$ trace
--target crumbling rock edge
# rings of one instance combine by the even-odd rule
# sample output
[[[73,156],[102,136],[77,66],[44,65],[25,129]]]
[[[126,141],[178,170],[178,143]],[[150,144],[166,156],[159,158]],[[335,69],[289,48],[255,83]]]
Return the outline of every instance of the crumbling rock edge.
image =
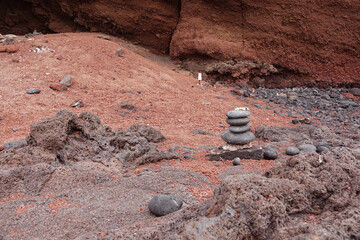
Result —
[[[11,148],[0,152],[0,187],[1,185],[0,197],[6,196],[17,191],[29,194],[35,194],[41,191],[41,187],[50,178],[52,173],[58,168],[62,166],[75,164],[79,162],[88,161],[120,171],[123,167],[130,168],[134,168],[142,164],[159,161],[165,159],[175,159],[179,158],[176,153],[169,151],[158,151],[156,143],[166,140],[165,137],[157,130],[148,125],[137,124],[132,126],[127,130],[122,129],[114,131],[108,126],[102,124],[98,116],[87,112],[83,112],[78,116],[72,112],[67,110],[60,110],[55,116],[39,122],[33,123],[30,129],[30,133],[26,140],[28,145],[15,148]]]

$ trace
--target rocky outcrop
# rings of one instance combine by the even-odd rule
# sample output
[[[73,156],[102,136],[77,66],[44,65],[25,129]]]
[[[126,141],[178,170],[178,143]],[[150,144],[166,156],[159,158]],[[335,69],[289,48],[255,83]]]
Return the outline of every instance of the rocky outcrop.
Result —
[[[35,29],[45,32],[70,32],[83,30],[99,32],[103,32],[124,37],[135,43],[140,44],[151,49],[166,53],[168,49],[172,34],[176,26],[178,19],[180,5],[180,1],[158,0],[153,0],[139,1],[133,0],[127,1],[105,0],[86,1],[82,0],[75,1],[67,0],[56,0],[52,1],[38,0],[15,0],[14,2],[1,4],[2,8],[0,12],[0,32],[12,32],[20,34],[31,32]]]
[[[173,37],[171,44],[170,53],[172,57],[186,60],[191,59],[196,60],[186,65],[198,70],[202,70],[217,80],[223,80],[225,75],[227,80],[237,81],[241,80],[250,81],[259,76],[266,79],[265,84],[279,87],[279,80],[284,76],[289,77],[287,81],[281,80],[282,86],[289,86],[305,84],[310,85],[324,85],[337,83],[346,85],[360,84],[360,44],[359,40],[360,28],[360,19],[358,13],[360,9],[360,2],[348,2],[334,0],[297,2],[291,1],[260,1],[251,0],[237,1],[233,0],[219,1],[196,1],[182,0],[181,18]],[[206,60],[206,65],[196,64]]]
[[[209,80],[222,81],[271,87],[287,87],[302,85],[326,87],[330,85],[360,86],[360,16],[360,3],[356,1],[327,0],[323,1],[262,1],[248,0],[238,1],[234,0],[216,1],[163,0],[129,1],[102,0],[86,1],[54,0],[49,2],[42,0],[16,0],[1,3],[0,16],[0,32],[26,33],[35,30],[49,32],[60,32],[84,30],[99,31],[127,38],[134,43],[165,53],[169,52],[172,58],[183,60],[184,66],[195,72],[200,71],[206,73]]]

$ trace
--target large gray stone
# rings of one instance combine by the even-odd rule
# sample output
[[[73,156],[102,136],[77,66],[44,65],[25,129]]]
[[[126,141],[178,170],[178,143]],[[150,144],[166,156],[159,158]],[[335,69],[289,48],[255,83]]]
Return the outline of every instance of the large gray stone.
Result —
[[[302,144],[299,146],[298,147],[301,152],[316,152],[316,147],[314,145],[310,144]]]
[[[244,145],[249,143],[255,139],[255,135],[251,132],[240,133],[238,134],[233,133],[228,130],[226,130],[221,134],[221,138],[226,142],[229,144],[238,145]]]
[[[244,118],[235,118],[233,119],[227,118],[226,121],[230,126],[243,126],[250,122],[250,119],[246,117]]]
[[[171,195],[167,195],[159,194],[153,197],[149,203],[148,207],[151,212],[152,213],[157,216],[164,216],[170,213],[177,211],[182,207],[183,203],[183,202],[179,197]]]
[[[243,111],[233,110],[228,112],[227,111],[226,116],[229,118],[234,119],[239,118],[243,118],[248,116],[251,115],[250,111]]]
[[[229,127],[229,131],[233,133],[241,133],[246,132],[250,130],[250,126],[251,125],[247,124],[243,126],[231,126]]]

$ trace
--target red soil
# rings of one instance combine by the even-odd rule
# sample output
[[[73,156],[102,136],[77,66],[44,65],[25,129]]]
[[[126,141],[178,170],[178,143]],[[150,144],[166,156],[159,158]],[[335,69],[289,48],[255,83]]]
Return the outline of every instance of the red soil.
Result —
[[[21,49],[14,54],[0,53],[0,85],[0,119],[0,146],[9,141],[25,139],[29,132],[31,123],[53,116],[60,109],[69,109],[78,113],[86,111],[98,114],[102,122],[115,129],[126,128],[136,123],[142,123],[149,124],[158,129],[166,136],[167,141],[159,145],[163,149],[167,149],[173,145],[182,145],[192,147],[197,147],[201,145],[211,145],[220,146],[224,143],[219,136],[224,129],[221,125],[227,127],[225,113],[237,107],[244,106],[249,107],[252,112],[251,119],[252,132],[260,125],[275,126],[291,126],[291,119],[274,114],[273,110],[259,109],[244,101],[238,99],[230,93],[230,89],[225,87],[199,86],[197,80],[184,71],[176,72],[170,69],[178,67],[168,60],[151,54],[147,51],[138,47],[129,45],[118,39],[111,41],[98,38],[98,34],[82,33],[41,35],[32,40],[21,37],[16,38],[16,45]],[[229,166],[232,162],[222,162],[217,166],[204,157],[205,152],[198,152],[195,156],[195,160],[170,161],[170,165],[203,173],[216,185],[219,181],[217,175],[220,171]],[[72,75],[74,84],[66,91],[60,92],[50,89],[50,84],[57,84],[65,75]],[[137,108],[137,112],[131,112],[123,118],[119,113],[122,109],[118,107],[124,101],[131,102]],[[261,162],[248,160],[243,163],[249,168],[256,168],[260,170],[266,170],[273,162]],[[192,132],[196,128],[201,128],[218,136],[197,135]],[[81,108],[70,108],[71,102],[81,98],[85,106]],[[29,95],[25,92],[31,88],[37,88],[41,90],[41,94]],[[114,51],[121,47],[125,51],[122,57],[115,56]],[[36,48],[45,50],[43,52],[33,52]],[[19,58],[19,62],[12,61]],[[265,102],[260,103],[266,107]]]

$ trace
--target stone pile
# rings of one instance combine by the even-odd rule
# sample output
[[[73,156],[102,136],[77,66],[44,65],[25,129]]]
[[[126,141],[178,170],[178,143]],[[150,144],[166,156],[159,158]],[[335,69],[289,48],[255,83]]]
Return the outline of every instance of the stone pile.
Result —
[[[237,108],[237,109],[227,112],[226,115],[227,117],[226,122],[230,125],[229,130],[224,131],[221,135],[221,138],[227,143],[233,145],[246,145],[248,144],[255,139],[255,135],[250,131],[250,124],[249,126],[250,119],[247,117],[252,114],[251,113],[248,108]]]

